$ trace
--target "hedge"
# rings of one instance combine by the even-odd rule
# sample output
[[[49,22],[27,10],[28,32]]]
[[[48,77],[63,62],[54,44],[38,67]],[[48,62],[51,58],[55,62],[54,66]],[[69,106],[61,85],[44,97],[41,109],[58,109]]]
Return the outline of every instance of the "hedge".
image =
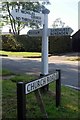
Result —
[[[35,52],[41,52],[41,37],[30,37],[26,35],[14,35],[10,34],[8,35],[2,35],[2,39],[0,39],[0,43],[2,44],[2,50],[9,51],[20,51]],[[70,36],[54,37],[53,36],[51,37],[50,35],[49,40],[49,52],[50,54],[59,53],[71,52],[72,51],[72,47],[70,46],[72,46],[72,42],[70,38]]]
[[[53,53],[51,54],[55,53],[59,53],[72,52],[72,38],[71,40],[70,36],[62,36],[58,37],[59,36],[55,37],[49,37],[49,49],[50,53]]]
[[[14,35],[10,34],[8,35],[2,35],[2,41],[1,39],[2,45],[2,50],[9,51],[24,51],[24,46],[23,48],[22,44],[19,43]]]
[[[30,37],[26,35],[22,35],[20,36],[16,36],[17,41],[23,46],[24,46],[25,51],[30,52],[40,52],[41,50],[41,38],[37,37]]]

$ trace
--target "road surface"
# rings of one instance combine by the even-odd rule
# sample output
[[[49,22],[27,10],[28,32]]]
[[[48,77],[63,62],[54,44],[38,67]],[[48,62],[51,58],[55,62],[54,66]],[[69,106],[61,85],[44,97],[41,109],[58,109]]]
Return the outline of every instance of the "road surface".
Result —
[[[80,89],[79,82],[79,72],[78,68],[79,64],[78,61],[72,61],[64,60],[64,57],[57,56],[57,57],[52,56],[50,57],[49,58],[49,72],[53,72],[56,69],[61,69],[61,83],[65,85],[72,86],[76,87]],[[40,75],[41,73],[41,59],[39,58],[24,58],[8,57],[2,57],[2,68],[8,69],[12,71],[12,72],[19,73],[24,73],[33,74]],[[1,60],[1,56],[0,58]]]

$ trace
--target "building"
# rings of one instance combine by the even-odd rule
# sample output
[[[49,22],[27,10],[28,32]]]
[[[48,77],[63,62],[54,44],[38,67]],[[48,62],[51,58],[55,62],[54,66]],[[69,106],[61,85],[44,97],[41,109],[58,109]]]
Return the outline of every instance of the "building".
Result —
[[[78,3],[78,31],[80,28],[80,0]]]
[[[73,52],[80,52],[80,28],[74,35],[73,33],[72,40],[72,46]]]
[[[78,31],[72,35],[72,46],[73,52],[80,52],[80,0],[78,3]]]

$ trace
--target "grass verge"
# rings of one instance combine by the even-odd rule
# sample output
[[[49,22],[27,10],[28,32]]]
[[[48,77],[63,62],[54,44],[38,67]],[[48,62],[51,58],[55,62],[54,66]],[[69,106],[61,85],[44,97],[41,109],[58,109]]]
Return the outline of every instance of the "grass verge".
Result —
[[[41,57],[41,53],[37,52],[16,52],[4,51],[0,51],[0,55],[7,56],[22,57]]]
[[[42,95],[43,100],[45,105],[45,108],[49,118],[56,119],[54,118],[60,119],[58,118],[64,119],[68,119],[68,120],[72,118],[75,118],[73,119],[78,120],[79,114],[79,109],[78,105],[79,105],[78,97],[80,93],[80,92],[70,88],[63,86],[62,85],[61,94],[61,106],[58,108],[56,108],[55,103],[55,98],[54,94],[53,96],[47,93],[43,94]],[[3,90],[2,95],[3,100],[2,101],[2,108],[3,106],[2,112],[3,120],[6,119],[12,118],[12,119],[17,117],[17,112],[16,107],[17,109],[17,104],[16,87],[16,82],[19,81],[23,80],[24,81],[29,81],[37,78],[35,76],[27,75],[18,75],[20,76],[15,76],[15,77],[9,80],[3,80],[2,82],[2,86]],[[43,118],[43,115],[40,110],[38,106],[38,104],[35,97],[34,92],[32,92],[32,93],[26,96],[27,97],[26,106],[26,116],[29,118]],[[55,82],[54,82],[50,84],[49,87],[52,90],[50,91],[55,91]],[[15,82],[12,82],[13,81]]]
[[[6,69],[2,69],[1,71],[0,69],[0,76],[7,76],[15,74],[14,73]]]
[[[80,61],[80,57],[69,57],[71,58],[67,58],[67,60],[72,61]]]

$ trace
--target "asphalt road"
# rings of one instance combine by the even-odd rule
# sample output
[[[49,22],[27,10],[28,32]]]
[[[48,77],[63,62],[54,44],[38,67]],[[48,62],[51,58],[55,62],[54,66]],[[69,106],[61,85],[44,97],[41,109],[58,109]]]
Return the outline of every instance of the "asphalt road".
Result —
[[[49,57],[49,72],[53,72],[56,69],[61,69],[61,83],[65,85],[76,87],[80,89],[79,82],[79,78],[78,61],[68,61],[64,60],[63,56],[61,59],[60,56],[55,57],[51,56],[53,57]],[[24,73],[33,74],[40,75],[41,71],[41,59],[39,58],[32,58],[34,59],[28,58],[18,58],[14,57],[16,58],[12,57],[3,57],[1,58],[0,56],[0,61],[2,58],[2,68],[8,69],[12,71],[12,72],[19,73]]]

